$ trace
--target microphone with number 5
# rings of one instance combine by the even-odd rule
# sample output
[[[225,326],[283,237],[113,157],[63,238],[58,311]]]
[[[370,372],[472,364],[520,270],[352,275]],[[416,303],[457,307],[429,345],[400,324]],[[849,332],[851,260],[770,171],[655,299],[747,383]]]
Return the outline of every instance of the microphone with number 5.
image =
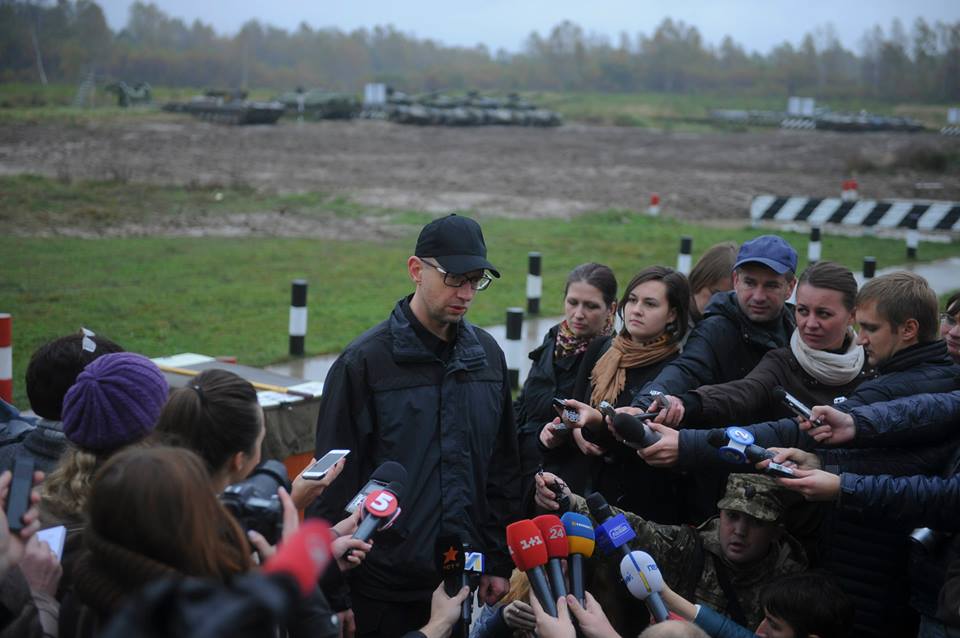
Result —
[[[531,587],[544,611],[553,617],[557,617],[556,601],[544,575],[543,566],[548,562],[548,555],[544,540],[536,524],[528,519],[515,522],[506,527],[506,539],[510,554],[517,568],[527,575]]]
[[[386,488],[373,491],[366,498],[363,505],[364,517],[352,537],[366,542],[379,530],[389,527],[400,513],[399,500],[403,490],[403,485],[397,482],[392,482]]]

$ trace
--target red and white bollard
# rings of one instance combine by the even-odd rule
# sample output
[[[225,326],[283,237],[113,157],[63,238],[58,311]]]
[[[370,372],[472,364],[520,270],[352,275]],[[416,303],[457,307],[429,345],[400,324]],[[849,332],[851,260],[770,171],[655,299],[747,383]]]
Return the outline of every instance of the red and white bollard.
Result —
[[[660,197],[658,193],[653,193],[650,198],[650,204],[648,208],[648,214],[651,216],[658,216],[660,211]]]
[[[8,313],[0,313],[0,398],[9,403],[13,403],[13,376],[12,353],[12,316]]]
[[[853,178],[842,181],[841,201],[855,201],[859,198],[858,187],[858,182]]]

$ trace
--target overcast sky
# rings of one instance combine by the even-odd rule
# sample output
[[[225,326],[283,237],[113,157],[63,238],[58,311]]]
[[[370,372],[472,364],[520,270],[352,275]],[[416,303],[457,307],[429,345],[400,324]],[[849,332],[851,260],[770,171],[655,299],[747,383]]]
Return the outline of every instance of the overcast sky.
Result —
[[[533,30],[545,35],[554,25],[568,18],[589,32],[608,36],[615,43],[620,32],[649,34],[667,16],[696,26],[709,44],[717,44],[728,34],[749,50],[764,53],[786,40],[797,45],[804,34],[829,23],[833,25],[844,47],[858,51],[862,34],[878,22],[886,31],[894,18],[900,18],[908,29],[917,17],[950,22],[960,21],[960,0],[647,0],[470,0],[354,0],[347,2],[296,0],[156,0],[156,4],[166,13],[189,23],[196,19],[212,24],[219,33],[234,33],[247,20],[254,19],[290,30],[304,21],[314,28],[333,27],[345,30],[391,24],[406,33],[452,45],[472,46],[482,42],[495,51],[500,47],[512,52],[520,50],[525,39]],[[99,0],[111,27],[119,30],[126,22],[131,0]]]

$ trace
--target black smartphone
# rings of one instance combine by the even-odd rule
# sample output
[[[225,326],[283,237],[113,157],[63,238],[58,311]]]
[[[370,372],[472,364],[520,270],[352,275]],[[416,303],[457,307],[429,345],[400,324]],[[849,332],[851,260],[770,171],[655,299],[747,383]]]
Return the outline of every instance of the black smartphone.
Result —
[[[764,473],[777,477],[792,478],[796,478],[793,468],[772,462],[765,468]]]
[[[800,417],[807,420],[812,420],[812,413],[809,407],[805,405],[792,395],[781,387],[776,387],[774,393],[791,412]]]
[[[6,515],[8,522],[8,527],[11,532],[19,532],[25,525],[22,518],[30,506],[30,497],[33,484],[34,464],[34,459],[29,457],[18,457],[15,462],[13,470],[13,476],[7,499]]]
[[[302,478],[312,480],[320,480],[324,478],[329,470],[339,461],[350,453],[350,450],[342,449],[336,449],[328,452],[303,472]]]

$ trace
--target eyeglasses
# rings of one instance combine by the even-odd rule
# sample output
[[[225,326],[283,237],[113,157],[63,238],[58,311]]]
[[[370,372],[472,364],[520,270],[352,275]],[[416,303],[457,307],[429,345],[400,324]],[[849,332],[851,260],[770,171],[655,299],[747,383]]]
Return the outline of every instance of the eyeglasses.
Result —
[[[958,322],[958,317],[960,317],[960,313],[955,313],[952,315],[945,312],[940,314],[940,319],[942,323],[952,328],[957,326]]]
[[[480,291],[485,289],[491,284],[492,280],[489,276],[485,275],[474,277],[467,277],[466,275],[449,273],[441,267],[421,259],[422,263],[433,268],[443,275],[443,283],[449,287],[460,288],[467,282],[473,290]]]

